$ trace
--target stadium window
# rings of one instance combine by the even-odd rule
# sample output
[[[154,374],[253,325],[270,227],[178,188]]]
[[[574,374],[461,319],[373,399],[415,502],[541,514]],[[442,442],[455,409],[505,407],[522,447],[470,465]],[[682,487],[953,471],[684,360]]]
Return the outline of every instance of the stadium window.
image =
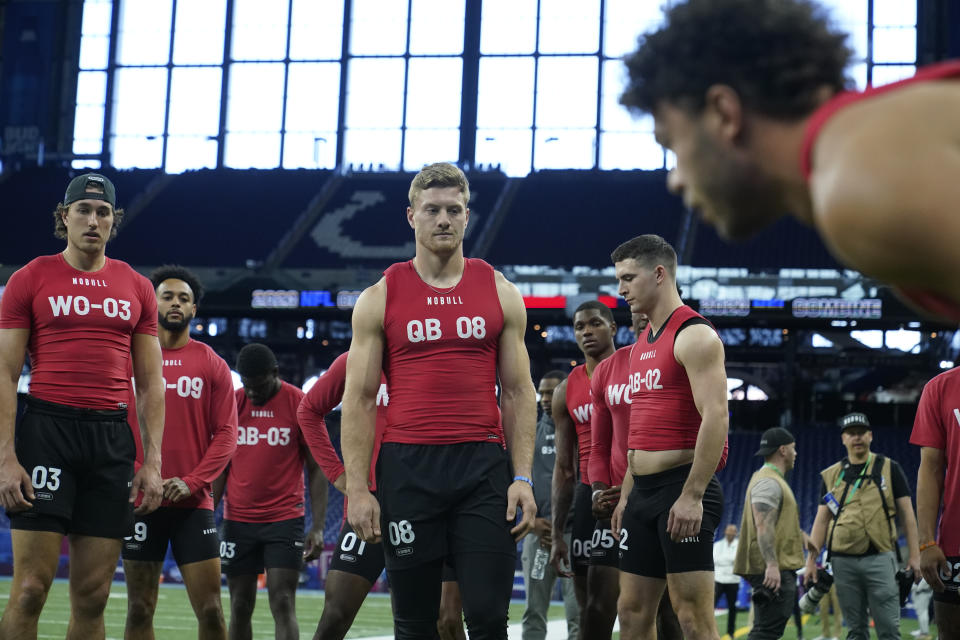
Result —
[[[215,168],[217,161],[217,136],[219,128],[222,68],[218,67],[194,67],[176,68],[172,69],[168,126],[168,136],[164,166],[167,172],[172,173],[204,168]]]
[[[112,2],[108,0],[89,0],[84,3],[81,27],[81,41],[79,59],[79,69],[84,70],[99,70],[106,69],[108,61],[112,10]]]
[[[476,163],[498,165],[507,175],[524,176],[530,172],[533,116],[534,74],[535,63],[533,57],[482,57],[479,64],[476,155]]]
[[[600,30],[600,0],[540,0],[538,44],[538,51],[542,54],[570,54],[574,53],[593,54],[598,53]]]
[[[403,58],[354,58],[349,61],[346,102],[344,152],[343,163],[356,165],[367,164],[380,165],[389,170],[400,169],[401,155],[404,91],[406,66]]]
[[[409,43],[409,54],[414,55],[458,55],[463,54],[465,0],[413,0],[411,8]]]
[[[231,48],[231,59],[238,61],[275,61],[285,59],[287,52],[287,28],[289,0],[234,0]]]
[[[335,62],[320,63],[290,63],[288,71],[283,167],[288,169],[301,168],[332,168],[336,165],[337,123],[339,106],[340,64]]]
[[[484,0],[482,7],[480,48],[481,55],[512,55],[533,54],[536,48],[538,0]]]
[[[233,168],[274,168],[280,164],[280,131],[282,122],[285,67],[283,63],[235,63],[230,66],[229,90],[224,155],[224,165]]]
[[[541,57],[538,66],[534,160],[534,169],[561,169],[565,168],[588,169],[594,167],[596,144],[598,62],[595,56],[559,56],[555,57]]]
[[[340,59],[342,54],[343,14],[343,0],[294,0],[290,28],[290,40],[289,55],[292,60],[322,60],[335,61]]]
[[[154,168],[162,166],[164,124],[167,95],[167,69],[163,67],[127,67],[116,69],[113,99],[113,114],[111,148],[112,166],[120,169],[131,168]]]
[[[408,68],[403,169],[416,172],[426,163],[441,160],[456,162],[459,154],[459,131],[461,104],[462,59],[458,57],[430,58],[410,58]]]
[[[169,61],[172,14],[172,0],[122,0],[120,7],[120,16],[117,37],[117,64],[125,66],[164,65]]]
[[[355,56],[372,55],[388,56],[405,54],[407,46],[408,3],[404,1],[384,2],[380,0],[353,0],[350,21],[350,53]]]
[[[81,71],[78,75],[77,93],[74,120],[73,154],[100,154],[102,150],[104,115],[104,104],[107,76],[107,72],[97,71]],[[74,164],[75,168],[87,167],[89,162],[98,162],[89,160],[77,160]]]
[[[226,0],[205,0],[201,2],[177,2],[174,26],[173,65],[219,65],[223,64],[226,11]]]

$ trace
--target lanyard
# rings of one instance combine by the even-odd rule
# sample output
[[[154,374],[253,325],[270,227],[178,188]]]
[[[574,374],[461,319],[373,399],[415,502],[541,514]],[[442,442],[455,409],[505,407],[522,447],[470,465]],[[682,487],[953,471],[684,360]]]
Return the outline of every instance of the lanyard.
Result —
[[[849,504],[865,476],[867,470],[870,466],[873,456],[871,452],[868,456],[868,458],[861,471],[852,489],[843,504]],[[842,469],[835,482],[834,489],[838,487],[842,479],[845,479],[845,469]]]
[[[785,479],[784,475],[779,468],[771,463],[764,463],[764,465],[762,466],[769,468],[773,470],[785,481]]]

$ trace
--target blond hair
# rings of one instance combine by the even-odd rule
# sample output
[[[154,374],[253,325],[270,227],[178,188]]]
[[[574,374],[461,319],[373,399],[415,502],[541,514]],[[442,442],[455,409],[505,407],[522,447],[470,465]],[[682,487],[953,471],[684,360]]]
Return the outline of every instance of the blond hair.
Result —
[[[408,194],[410,206],[416,207],[416,198],[426,189],[437,187],[441,188],[452,187],[458,187],[464,198],[465,205],[469,204],[470,196],[469,183],[464,173],[455,165],[448,163],[436,163],[425,166],[413,179]]]

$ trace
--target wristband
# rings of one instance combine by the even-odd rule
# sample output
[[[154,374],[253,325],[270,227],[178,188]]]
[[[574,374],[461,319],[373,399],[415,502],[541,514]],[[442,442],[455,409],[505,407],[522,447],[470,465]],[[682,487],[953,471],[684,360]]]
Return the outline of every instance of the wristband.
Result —
[[[597,494],[600,494],[604,491],[602,490],[594,490],[592,494],[592,501],[595,502],[597,497]]]
[[[936,541],[928,541],[930,542],[923,543],[919,545],[919,551],[923,551],[928,548],[930,548],[937,545]]]
[[[514,476],[513,481],[515,482],[519,481],[526,482],[529,486],[530,484],[531,490],[533,487],[533,481],[528,477],[520,475],[516,475],[518,476]]]

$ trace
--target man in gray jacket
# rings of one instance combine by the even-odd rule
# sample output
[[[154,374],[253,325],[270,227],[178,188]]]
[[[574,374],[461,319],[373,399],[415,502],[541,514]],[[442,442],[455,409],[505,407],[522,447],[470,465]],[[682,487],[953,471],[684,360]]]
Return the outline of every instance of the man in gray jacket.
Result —
[[[539,384],[541,414],[537,426],[533,465],[534,496],[537,504],[537,514],[533,532],[526,536],[523,543],[522,559],[527,605],[522,617],[522,640],[543,640],[546,636],[546,618],[555,582],[560,580],[565,607],[569,640],[576,640],[579,628],[579,610],[574,591],[572,579],[558,576],[549,559],[551,544],[551,485],[556,455],[554,442],[555,428],[551,415],[551,406],[554,388],[566,377],[562,371],[554,370],[544,375]],[[539,579],[531,576],[540,549],[543,575]],[[569,546],[572,521],[568,520],[565,536]]]

